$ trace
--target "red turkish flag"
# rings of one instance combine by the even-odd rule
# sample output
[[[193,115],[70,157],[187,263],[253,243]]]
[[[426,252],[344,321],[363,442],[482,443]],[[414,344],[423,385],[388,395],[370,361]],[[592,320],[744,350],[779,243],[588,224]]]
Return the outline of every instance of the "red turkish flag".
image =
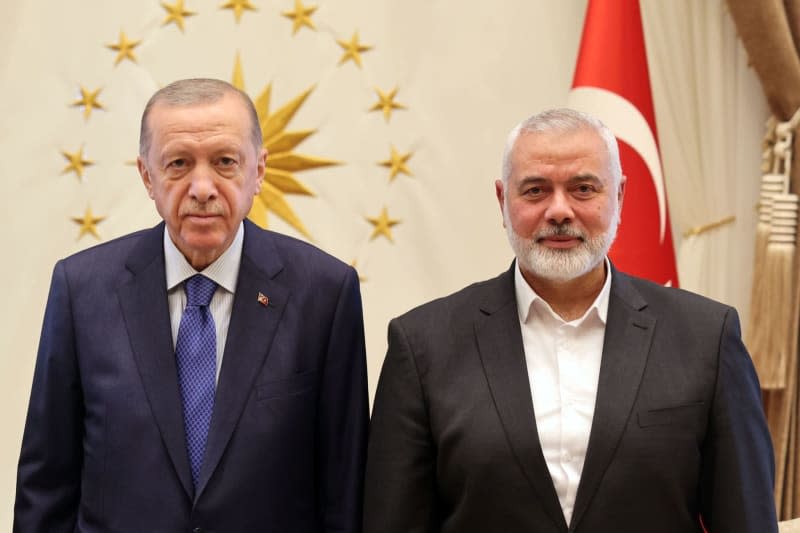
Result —
[[[589,0],[572,89],[569,96],[570,107],[586,112],[602,120],[614,133],[618,140],[622,169],[627,178],[621,223],[616,240],[609,253],[610,258],[620,270],[666,285],[678,286],[676,265],[660,157],[645,45],[638,0]]]

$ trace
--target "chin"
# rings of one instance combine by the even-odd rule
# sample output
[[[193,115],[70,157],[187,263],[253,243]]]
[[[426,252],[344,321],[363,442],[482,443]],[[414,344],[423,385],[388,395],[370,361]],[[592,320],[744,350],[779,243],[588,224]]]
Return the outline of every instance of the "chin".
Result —
[[[226,241],[226,235],[222,232],[204,232],[202,233],[194,232],[182,235],[182,240],[189,249],[197,251],[199,253],[207,253],[218,249],[224,245]]]
[[[610,245],[609,233],[591,238],[575,247],[569,248],[551,248],[521,237],[512,230],[508,232],[509,240],[522,269],[541,279],[557,283],[565,283],[578,278],[590,272],[603,261]]]
[[[602,261],[602,257],[592,256],[586,249],[580,250],[571,249],[567,250],[539,249],[535,248],[527,251],[529,253],[519,255],[521,266],[536,276],[549,281],[560,283],[568,282],[584,275],[591,271]]]

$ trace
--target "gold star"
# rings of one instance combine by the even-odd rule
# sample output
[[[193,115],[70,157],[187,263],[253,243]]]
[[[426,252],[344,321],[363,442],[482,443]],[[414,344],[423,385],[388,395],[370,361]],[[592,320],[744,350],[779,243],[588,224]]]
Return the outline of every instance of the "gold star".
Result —
[[[271,86],[269,83],[254,102],[262,132],[264,147],[268,150],[267,167],[261,189],[254,202],[248,217],[261,227],[267,227],[269,211],[274,213],[307,238],[312,238],[309,232],[286,198],[289,194],[314,196],[313,192],[295,176],[296,173],[321,167],[341,164],[336,161],[295,152],[295,148],[317,131],[312,129],[289,131],[288,125],[312,91],[313,86],[274,111],[270,112]],[[232,85],[244,91],[244,78],[240,58],[237,53],[232,80]]]
[[[93,215],[91,209],[88,205],[83,217],[72,217],[72,221],[79,225],[80,225],[79,234],[76,240],[78,240],[88,233],[92,235],[97,239],[100,240],[96,225],[104,220],[106,218],[102,216],[97,217]]]
[[[350,41],[338,40],[336,41],[345,52],[340,60],[339,65],[340,65],[351,59],[356,63],[360,69],[362,65],[360,52],[365,52],[371,50],[372,46],[360,44],[358,35],[358,31],[355,31]]]
[[[379,101],[372,106],[369,111],[375,111],[382,110],[386,122],[388,122],[391,116],[392,110],[397,109],[407,109],[404,105],[394,101],[398,88],[396,87],[391,91],[387,93],[383,92],[381,89],[376,87],[376,91]]]
[[[118,52],[115,62],[115,66],[119,64],[124,59],[128,59],[135,63],[137,62],[134,52],[134,48],[140,44],[141,40],[133,41],[129,40],[123,30],[120,30],[119,39],[117,43],[105,45],[108,48]]]
[[[413,174],[407,166],[406,164],[413,154],[411,151],[403,155],[397,151],[394,146],[391,146],[391,150],[390,159],[378,163],[379,165],[390,169],[390,181],[393,181],[398,174],[402,173],[408,176],[413,176]]]
[[[175,4],[168,4],[165,2],[161,2],[161,6],[167,11],[167,15],[162,24],[163,26],[173,22],[177,25],[182,32],[184,31],[184,17],[194,16],[197,13],[184,9],[184,0],[176,0]]]
[[[390,229],[401,222],[399,219],[393,219],[389,218],[386,207],[384,207],[378,217],[364,217],[375,227],[369,240],[373,240],[380,235],[385,236],[389,241],[393,243],[393,237]]]
[[[245,10],[256,11],[256,7],[251,4],[249,0],[229,0],[228,2],[219,7],[222,9],[231,9],[234,11],[235,17],[237,24],[239,23],[241,18],[242,14]]]
[[[69,163],[61,172],[62,175],[71,172],[75,172],[79,179],[82,179],[85,167],[93,165],[95,163],[90,160],[85,160],[83,157],[83,148],[81,147],[78,151],[73,153],[62,150],[61,153],[66,158]]]
[[[295,0],[295,7],[294,11],[286,11],[282,13],[282,15],[293,20],[293,35],[297,33],[301,27],[305,26],[313,30],[317,29],[311,19],[311,15],[319,8],[315,5],[304,6],[301,0]]]
[[[90,91],[80,85],[81,99],[75,101],[70,104],[74,107],[84,106],[84,119],[88,120],[93,109],[98,109],[103,110],[104,108],[102,104],[98,101],[98,96],[102,89],[97,89],[94,91]]]

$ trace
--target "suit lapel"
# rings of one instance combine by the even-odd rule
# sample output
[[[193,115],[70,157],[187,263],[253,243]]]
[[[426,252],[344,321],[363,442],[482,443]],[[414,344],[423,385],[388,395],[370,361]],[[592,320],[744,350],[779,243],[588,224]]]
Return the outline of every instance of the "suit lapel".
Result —
[[[613,275],[596,402],[590,437],[573,513],[571,528],[576,527],[595,493],[611,461],[626,426],[641,383],[649,352],[656,321],[653,316],[643,311],[647,304],[630,282],[627,276],[612,268]]]
[[[514,267],[512,263],[512,268],[492,282],[487,288],[487,298],[481,306],[479,315],[475,322],[475,333],[480,356],[492,396],[512,450],[525,476],[539,497],[545,510],[561,530],[566,530],[567,526],[542,451],[536,425],[515,297],[514,280]]]
[[[225,349],[217,388],[213,415],[195,500],[201,495],[220,460],[252,391],[252,385],[262,366],[270,347],[289,297],[289,290],[273,279],[283,267],[271,237],[245,220],[245,233],[242,256]],[[259,298],[259,294],[267,296],[269,301],[265,306]]]
[[[131,254],[126,265],[132,275],[131,280],[118,289],[118,295],[134,356],[148,401],[166,448],[187,495],[191,497],[193,490],[185,442],[181,397],[178,385],[167,298],[163,245],[164,223],[145,233],[140,242]]]

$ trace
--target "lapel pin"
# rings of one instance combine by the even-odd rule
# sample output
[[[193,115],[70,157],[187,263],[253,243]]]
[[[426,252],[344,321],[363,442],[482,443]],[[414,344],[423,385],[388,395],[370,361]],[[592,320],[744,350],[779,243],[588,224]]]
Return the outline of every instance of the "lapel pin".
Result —
[[[257,298],[258,303],[259,303],[263,306],[268,306],[269,302],[269,298],[265,295],[263,293],[259,292]]]

